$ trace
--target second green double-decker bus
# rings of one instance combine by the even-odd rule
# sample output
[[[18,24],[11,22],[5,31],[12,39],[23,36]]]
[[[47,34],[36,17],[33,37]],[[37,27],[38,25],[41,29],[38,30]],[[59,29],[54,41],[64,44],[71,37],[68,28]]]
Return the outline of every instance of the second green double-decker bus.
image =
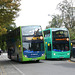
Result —
[[[69,34],[68,30],[65,28],[48,28],[50,29],[46,29],[43,31],[44,35],[44,45],[45,47],[46,59],[57,58],[70,58],[70,53],[71,47]]]
[[[42,59],[45,59],[44,49],[43,40],[42,32],[40,31],[42,31],[41,26],[37,25],[32,25],[30,26],[21,26],[12,31],[7,34],[7,42],[8,54],[8,58],[13,59],[11,60],[24,61],[34,61],[32,60],[37,61],[38,61]]]

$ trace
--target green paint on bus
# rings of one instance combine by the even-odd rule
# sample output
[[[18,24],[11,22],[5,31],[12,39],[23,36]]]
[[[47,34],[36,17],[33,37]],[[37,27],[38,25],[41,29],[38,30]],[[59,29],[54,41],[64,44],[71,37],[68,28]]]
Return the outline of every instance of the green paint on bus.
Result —
[[[39,25],[31,25],[29,26],[21,26],[12,31],[7,34],[7,42],[8,54],[8,58],[12,60],[13,60],[22,61],[20,62],[25,61],[38,61],[42,59],[45,59],[44,46],[43,36],[41,30],[42,32],[41,26]]]
[[[46,54],[45,58],[47,59],[56,58],[70,58],[71,46],[70,40],[69,31],[65,28],[51,28],[43,30],[44,42],[45,54]]]

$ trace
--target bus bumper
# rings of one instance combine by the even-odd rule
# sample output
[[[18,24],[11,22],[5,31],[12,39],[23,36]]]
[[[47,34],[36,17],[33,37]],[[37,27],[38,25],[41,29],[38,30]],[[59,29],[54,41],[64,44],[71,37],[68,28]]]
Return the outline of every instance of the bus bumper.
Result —
[[[41,60],[45,59],[45,53],[43,56],[34,58],[28,58],[24,56],[23,55],[23,60],[21,61],[32,61]]]

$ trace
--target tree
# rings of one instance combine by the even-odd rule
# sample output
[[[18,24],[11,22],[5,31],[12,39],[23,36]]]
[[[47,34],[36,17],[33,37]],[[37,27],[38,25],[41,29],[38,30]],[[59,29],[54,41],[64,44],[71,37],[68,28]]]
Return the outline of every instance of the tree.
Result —
[[[52,15],[52,21],[49,21],[49,26],[46,27],[46,29],[51,27],[52,28],[60,28],[62,25],[62,19],[60,15]]]
[[[7,29],[8,32],[8,27],[12,27],[10,26],[14,27],[14,22],[15,18],[19,15],[17,13],[20,9],[19,8],[20,4],[20,0],[0,0],[0,25],[3,30],[3,28]],[[0,32],[2,32],[1,29]],[[6,31],[5,29],[4,32]]]
[[[16,17],[20,16],[18,14],[18,13],[20,9],[19,8],[20,4],[20,0],[0,0],[0,47],[3,49],[5,49],[6,46],[5,41],[6,41],[5,38],[6,40],[4,33],[5,35],[7,31],[8,32],[14,29],[16,26],[14,22]]]
[[[69,31],[70,35],[70,39],[73,40],[75,40],[75,29],[71,29],[70,27]]]
[[[75,7],[73,5],[73,1],[71,0],[72,1],[68,0],[70,1],[66,0],[63,0],[62,2],[57,5],[57,8],[61,11],[61,15],[55,15],[52,17],[52,21],[49,22],[50,25],[45,28],[53,27],[57,28],[58,27],[62,27],[62,26],[67,28],[69,31],[71,40],[74,40],[75,38],[75,15],[74,17],[75,11]]]
[[[5,34],[7,30],[6,28],[0,26],[0,35]]]
[[[75,7],[73,7],[73,2],[72,1],[70,2],[67,0],[66,0],[62,1],[62,2],[58,4],[58,9],[61,11],[62,15],[61,13],[62,17],[63,23],[65,27],[69,29],[70,28],[74,28],[75,26],[73,23],[75,23],[73,12],[74,9],[75,11]]]
[[[74,15],[75,11],[75,7],[73,5],[73,1],[71,0],[70,2],[67,0],[63,0],[65,1],[61,1],[63,2],[58,4],[58,8],[61,12],[62,13],[61,16],[62,14],[62,19],[63,21],[62,22],[67,29],[68,29],[70,34],[71,40],[74,40],[75,38],[75,19]]]

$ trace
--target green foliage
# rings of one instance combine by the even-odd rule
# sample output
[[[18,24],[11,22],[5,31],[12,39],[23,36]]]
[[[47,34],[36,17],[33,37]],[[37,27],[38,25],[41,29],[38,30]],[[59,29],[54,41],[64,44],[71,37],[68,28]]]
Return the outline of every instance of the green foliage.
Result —
[[[69,29],[70,28],[74,28],[75,27],[75,23],[74,25],[75,22],[73,13],[74,15],[75,11],[74,13],[75,10],[75,7],[73,7],[73,2],[72,1],[70,2],[67,0],[63,0],[62,2],[58,4],[58,8],[61,12],[63,23],[65,27]]]
[[[0,35],[5,34],[7,30],[6,28],[0,26]]]
[[[74,15],[75,11],[74,13],[75,9],[75,7],[73,7],[73,3],[72,0],[71,1],[70,3],[68,0],[64,0],[58,4],[57,7],[61,12],[61,15],[53,15],[52,17],[52,21],[50,21],[48,26],[45,28],[49,28],[52,27],[53,28],[57,28],[58,26],[58,28],[62,27],[66,27],[69,31],[71,40],[75,40],[75,19]]]
[[[52,28],[60,28],[62,25],[62,19],[60,15],[52,15],[52,21],[49,21],[49,26],[46,27],[46,29],[51,27]]]
[[[62,24],[64,24],[64,26],[68,29],[70,34],[71,40],[74,40],[75,38],[75,19],[74,21],[75,18],[73,14],[75,13],[74,10],[75,12],[75,7],[73,7],[73,3],[72,0],[71,1],[70,3],[68,0],[63,0],[61,4],[60,2],[58,5],[58,9],[61,11],[62,15],[61,13],[62,17],[62,21],[63,20]]]
[[[75,29],[69,29],[70,36],[71,40],[75,40]]]
[[[53,15],[53,17],[51,27],[60,28],[62,24],[62,19],[60,15]]]
[[[6,28],[8,32],[8,27],[11,27],[11,26],[13,27],[14,26],[14,20],[15,20],[15,18],[19,15],[17,14],[20,9],[19,10],[20,2],[19,2],[20,0],[0,0],[0,25],[2,28]],[[13,25],[13,26],[12,25]],[[0,32],[1,32],[1,31]]]
[[[1,35],[0,38],[0,48],[3,50],[7,49],[6,48],[6,35],[4,34],[5,35]]]
[[[20,0],[0,0],[0,47],[3,48],[3,50],[6,48],[6,45],[5,45],[5,38],[4,38],[5,36],[4,37],[1,35],[6,34],[8,32],[12,30],[17,26],[15,25],[14,21],[15,21],[15,18],[19,16],[18,13],[20,9],[19,9],[19,6],[20,6]],[[4,38],[4,39],[3,38]],[[5,47],[4,47],[5,46]]]
[[[1,49],[5,52],[7,47],[6,42],[1,42]]]

